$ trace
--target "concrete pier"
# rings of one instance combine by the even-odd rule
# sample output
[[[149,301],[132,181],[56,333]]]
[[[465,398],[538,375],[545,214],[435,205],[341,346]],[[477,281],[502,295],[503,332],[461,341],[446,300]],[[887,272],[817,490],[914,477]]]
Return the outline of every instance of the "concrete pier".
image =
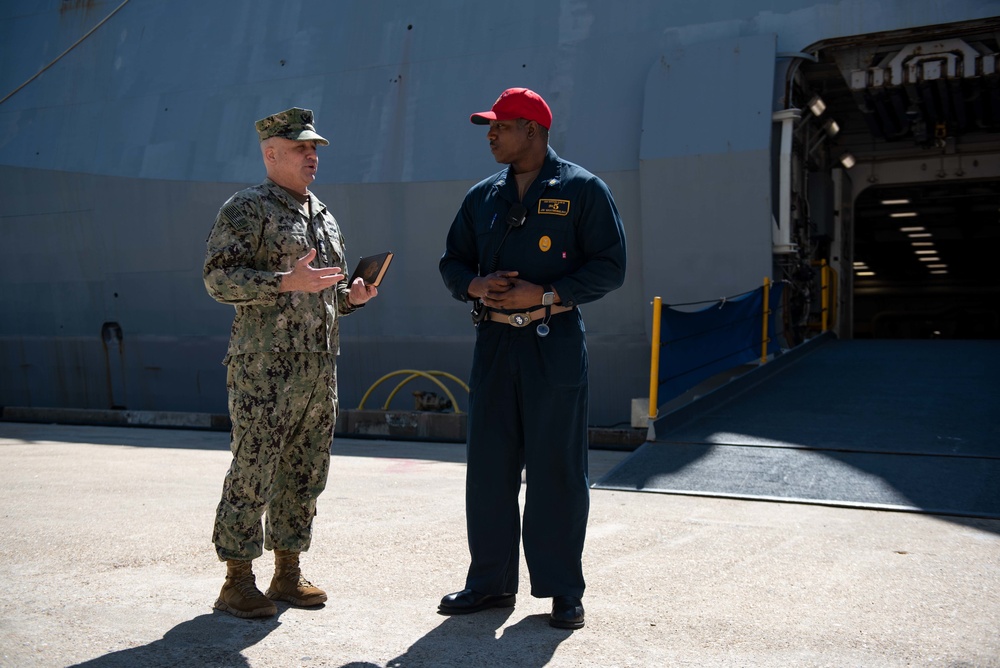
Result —
[[[766,666],[1000,666],[1000,521],[936,517],[929,515],[675,495],[594,490],[585,559],[587,626],[576,632],[556,630],[547,625],[550,600],[531,598],[523,563],[517,607],[449,618],[435,613],[440,596],[463,587],[468,558],[464,524],[464,445],[447,443],[336,439],[328,488],[320,499],[313,544],[302,560],[305,575],[330,593],[329,603],[315,610],[280,606],[277,617],[244,621],[211,609],[225,572],[210,543],[212,519],[230,457],[224,431],[0,423],[0,666],[228,666],[262,668],[297,666]],[[592,450],[592,476],[595,480],[629,453]],[[258,582],[266,587],[273,569],[268,553],[254,564]]]

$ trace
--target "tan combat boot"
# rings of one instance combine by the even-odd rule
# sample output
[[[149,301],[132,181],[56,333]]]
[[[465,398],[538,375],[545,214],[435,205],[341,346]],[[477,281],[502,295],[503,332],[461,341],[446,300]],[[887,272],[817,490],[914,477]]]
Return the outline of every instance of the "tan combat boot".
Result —
[[[275,571],[270,586],[265,595],[272,600],[283,600],[297,606],[305,607],[318,605],[327,601],[327,595],[323,590],[313,585],[302,576],[299,564],[299,553],[290,551],[274,550],[275,558]]]
[[[267,617],[276,614],[277,609],[273,602],[263,595],[256,586],[255,579],[250,561],[234,560],[228,560],[226,579],[214,608],[230,613],[238,617],[245,618]]]

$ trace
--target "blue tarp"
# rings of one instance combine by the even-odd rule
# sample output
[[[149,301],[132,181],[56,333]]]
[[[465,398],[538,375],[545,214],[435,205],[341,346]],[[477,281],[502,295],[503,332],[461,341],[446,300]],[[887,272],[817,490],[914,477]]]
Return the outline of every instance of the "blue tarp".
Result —
[[[661,404],[674,398],[713,375],[760,358],[762,345],[763,287],[735,298],[720,300],[698,311],[680,311],[666,304],[662,305],[658,401]],[[770,287],[769,302],[769,331],[768,353],[772,354],[780,348],[780,315],[783,283],[776,283]]]

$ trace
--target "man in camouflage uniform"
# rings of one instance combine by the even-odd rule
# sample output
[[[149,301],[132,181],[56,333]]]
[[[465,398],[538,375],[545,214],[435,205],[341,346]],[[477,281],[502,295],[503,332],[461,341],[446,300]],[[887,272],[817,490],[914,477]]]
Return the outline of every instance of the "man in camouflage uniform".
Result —
[[[263,183],[236,193],[221,207],[208,240],[203,275],[207,290],[216,301],[234,305],[236,312],[226,356],[233,460],[226,476],[212,536],[219,558],[227,563],[227,578],[214,607],[243,618],[275,615],[274,599],[301,606],[319,605],[327,595],[302,577],[297,556],[309,548],[316,501],[326,484],[337,410],[336,357],[339,352],[339,318],[354,311],[378,293],[360,279],[347,286],[344,239],[334,216],[308,189],[318,168],[317,146],[330,144],[314,130],[312,111],[294,107],[256,122],[267,177]],[[257,588],[250,563],[266,548],[275,552],[275,574],[265,596]]]

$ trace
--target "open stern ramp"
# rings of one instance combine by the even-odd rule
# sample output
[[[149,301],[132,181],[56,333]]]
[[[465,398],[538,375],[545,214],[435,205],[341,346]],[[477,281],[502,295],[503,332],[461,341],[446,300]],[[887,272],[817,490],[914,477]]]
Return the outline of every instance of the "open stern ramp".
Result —
[[[758,383],[753,372],[732,382],[745,385],[727,401],[713,403],[703,411],[688,411],[687,418],[671,426],[669,415],[656,423],[657,440],[648,442],[597,482],[594,488],[742,498],[909,511],[1000,519],[1000,341],[957,340],[833,341],[811,348]]]

